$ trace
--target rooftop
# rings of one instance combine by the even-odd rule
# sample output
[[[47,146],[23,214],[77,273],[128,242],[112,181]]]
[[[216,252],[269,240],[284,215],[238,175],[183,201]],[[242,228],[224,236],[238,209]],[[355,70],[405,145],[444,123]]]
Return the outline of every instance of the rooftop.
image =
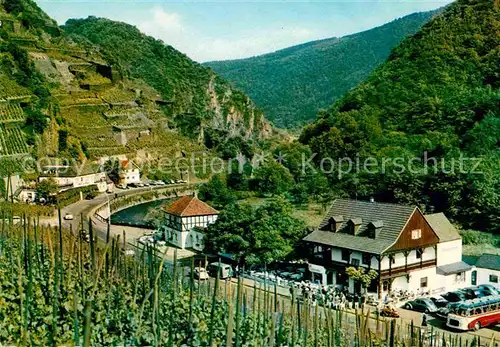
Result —
[[[461,239],[461,237],[457,230],[443,213],[434,213],[436,214],[426,215],[425,216],[426,219],[439,238],[440,242],[445,242],[450,241],[457,240]]]
[[[219,212],[204,202],[200,200],[195,196],[190,195],[176,200],[170,205],[164,208],[164,212],[173,215],[184,217],[196,216],[215,215],[219,214]]]
[[[500,255],[490,254],[483,254],[478,258],[476,264],[475,262],[475,266],[478,268],[483,268],[487,269],[500,271]]]
[[[306,241],[335,246],[370,253],[379,254],[383,252],[393,244],[397,240],[407,221],[416,209],[414,206],[353,200],[337,199],[333,203],[329,211],[318,228],[303,239]],[[343,216],[343,221],[336,233],[328,230],[331,218],[338,219],[337,216]],[[355,219],[361,222],[357,235],[352,235],[349,231],[348,221]],[[376,238],[370,237],[369,232],[369,225],[372,223],[377,226],[381,226]]]

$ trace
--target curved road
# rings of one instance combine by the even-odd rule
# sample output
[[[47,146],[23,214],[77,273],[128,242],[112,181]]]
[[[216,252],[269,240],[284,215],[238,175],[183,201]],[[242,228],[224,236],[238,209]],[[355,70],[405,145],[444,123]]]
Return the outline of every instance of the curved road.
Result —
[[[88,231],[88,222],[89,214],[97,207],[104,204],[108,201],[112,201],[115,196],[120,197],[158,190],[173,190],[177,188],[186,188],[186,184],[174,184],[176,185],[162,186],[156,186],[137,188],[122,190],[115,190],[115,192],[110,194],[102,194],[91,200],[81,200],[62,209],[61,212],[62,219],[67,214],[72,214],[75,218],[72,220],[63,220],[63,227],[72,230],[75,232],[81,228],[82,215],[83,217],[84,229]],[[105,241],[106,239],[106,230],[100,228],[94,223],[94,232],[97,237]],[[57,216],[52,218],[41,220],[42,223],[54,226],[58,226],[58,219]]]

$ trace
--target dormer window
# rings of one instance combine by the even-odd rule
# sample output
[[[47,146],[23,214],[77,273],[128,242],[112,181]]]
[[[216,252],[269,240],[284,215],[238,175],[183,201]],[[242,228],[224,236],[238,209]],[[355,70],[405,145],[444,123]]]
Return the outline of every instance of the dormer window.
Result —
[[[329,227],[330,231],[335,232],[337,232],[341,227],[344,221],[344,219],[342,215],[338,215],[330,218],[329,223]]]
[[[377,237],[382,229],[384,224],[382,220],[376,220],[378,221],[371,222],[368,227],[370,236],[372,238],[377,238]]]
[[[360,218],[353,218],[349,220],[350,232],[353,235],[357,235],[361,226],[362,222],[362,219]]]
[[[416,240],[421,238],[422,234],[422,230],[420,229],[415,229],[411,231],[411,236],[412,240]]]

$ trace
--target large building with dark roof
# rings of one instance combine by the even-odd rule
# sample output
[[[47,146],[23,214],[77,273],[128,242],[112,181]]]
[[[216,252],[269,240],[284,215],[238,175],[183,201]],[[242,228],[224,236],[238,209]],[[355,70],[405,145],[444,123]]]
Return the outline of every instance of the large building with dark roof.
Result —
[[[202,231],[210,224],[214,223],[217,219],[219,212],[204,202],[198,199],[196,195],[186,195],[174,201],[169,205],[164,208],[165,215],[165,219],[160,231],[164,234],[165,240],[171,244],[183,249],[188,248],[200,251],[204,250],[204,235]]]
[[[360,267],[377,272],[377,277],[367,290],[381,295],[394,290],[407,290],[419,293],[437,293],[466,286],[468,283],[466,277],[471,267],[461,260],[462,246],[461,237],[453,226],[443,214],[424,215],[417,207],[403,205],[353,200],[336,199],[318,228],[305,237],[304,241],[310,245],[309,268],[313,281],[345,287],[351,292],[361,292],[360,284],[348,278],[345,272],[346,267]]]

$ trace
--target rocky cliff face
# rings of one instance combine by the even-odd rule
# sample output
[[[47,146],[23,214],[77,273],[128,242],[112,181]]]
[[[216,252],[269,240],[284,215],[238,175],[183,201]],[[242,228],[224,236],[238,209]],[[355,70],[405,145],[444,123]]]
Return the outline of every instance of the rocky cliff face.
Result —
[[[69,20],[63,28],[75,42],[83,44],[90,41],[108,61],[121,68],[125,76],[142,80],[158,91],[164,100],[170,102],[171,112],[174,124],[182,133],[195,139],[201,137],[203,128],[210,127],[227,132],[228,136],[242,136],[246,138],[261,138],[269,136],[272,127],[265,119],[263,114],[245,94],[234,88],[208,68],[196,63],[180,52],[158,40],[143,34],[133,26],[100,18],[90,17],[84,20]]]
[[[210,100],[209,106],[213,116],[209,125],[215,129],[227,131],[230,136],[241,136],[246,139],[255,138],[263,139],[269,137],[272,133],[272,127],[269,122],[265,119],[263,112],[259,110],[247,96],[243,95],[237,96],[243,98],[243,103],[240,105],[236,105],[232,102],[235,91],[227,86],[225,90],[219,96],[215,89],[215,75],[212,75],[207,90]]]

